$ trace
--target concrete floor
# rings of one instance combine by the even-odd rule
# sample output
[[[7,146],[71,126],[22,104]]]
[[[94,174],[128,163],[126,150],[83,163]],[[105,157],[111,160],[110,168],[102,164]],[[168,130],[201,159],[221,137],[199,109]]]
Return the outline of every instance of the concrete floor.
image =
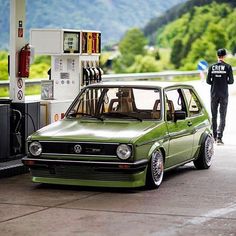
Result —
[[[212,167],[208,170],[196,170],[191,163],[166,174],[160,188],[156,190],[135,189],[131,190],[123,189],[93,188],[32,184],[29,174],[25,174],[9,178],[0,179],[0,236],[28,236],[55,235],[59,236],[80,235],[130,235],[152,235],[169,236],[174,235],[189,236],[202,235],[206,236],[211,235],[236,236],[236,147],[235,143],[236,131],[235,119],[236,105],[236,96],[232,96],[230,101],[227,120],[227,126],[224,138],[225,146],[216,146]]]
[[[20,235],[24,236],[33,235],[169,235],[236,235],[236,147],[229,145],[222,147],[216,147],[216,153],[212,167],[208,170],[194,170],[192,163],[167,173],[161,187],[157,190],[133,189],[135,190],[98,188],[88,188],[34,184],[30,182],[29,173],[9,178],[1,179],[0,190],[0,235]]]

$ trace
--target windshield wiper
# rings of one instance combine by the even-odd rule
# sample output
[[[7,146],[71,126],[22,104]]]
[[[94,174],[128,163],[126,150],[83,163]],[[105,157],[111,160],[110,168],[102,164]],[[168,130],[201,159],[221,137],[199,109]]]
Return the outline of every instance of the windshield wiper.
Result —
[[[78,115],[89,117],[98,119],[102,121],[104,120],[102,117],[94,115],[88,113],[80,112],[74,112],[76,113],[72,113],[67,116],[72,117],[76,117]]]
[[[124,117],[128,117],[138,120],[142,122],[142,119],[138,117],[128,114],[117,112],[111,112],[107,113],[103,113],[104,116],[114,116],[112,117],[117,116]]]

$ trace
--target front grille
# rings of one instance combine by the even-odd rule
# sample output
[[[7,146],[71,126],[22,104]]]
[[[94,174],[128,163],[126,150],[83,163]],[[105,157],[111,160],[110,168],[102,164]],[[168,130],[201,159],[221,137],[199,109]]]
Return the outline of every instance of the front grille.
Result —
[[[109,156],[116,157],[116,150],[119,145],[119,143],[101,143],[81,142],[60,142],[54,141],[56,142],[39,141],[42,146],[42,154],[57,155],[57,154],[61,155],[92,156]],[[132,145],[129,145],[132,151]],[[29,141],[28,146],[31,145]]]
[[[86,155],[95,155],[112,156],[116,156],[116,152],[117,146],[120,144],[113,144],[83,143],[77,143],[49,142],[40,142],[42,146],[42,153],[45,154],[45,153],[50,154],[67,154]],[[79,149],[75,147],[76,145],[81,147],[80,151],[77,150]]]
[[[46,168],[39,167],[35,168],[31,168],[31,172],[32,176],[37,177],[51,178],[74,179],[88,180],[107,181],[134,181],[133,177],[131,174],[122,172],[110,171],[103,171],[93,167],[88,167],[68,166],[56,166],[52,167]]]

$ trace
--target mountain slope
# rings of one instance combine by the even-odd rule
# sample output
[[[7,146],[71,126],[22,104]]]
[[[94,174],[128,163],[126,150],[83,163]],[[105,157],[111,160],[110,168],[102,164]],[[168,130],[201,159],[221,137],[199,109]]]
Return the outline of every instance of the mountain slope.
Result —
[[[232,7],[236,7],[236,1],[234,0],[188,0],[188,1],[173,7],[166,11],[163,15],[156,17],[152,19],[147,23],[143,29],[144,34],[149,37],[151,45],[155,43],[155,36],[158,30],[171,22],[176,20],[182,16],[183,14],[188,13],[192,14],[191,10],[192,11],[194,7],[197,7],[212,4],[210,3],[215,2],[218,4],[226,3],[230,5]]]
[[[102,40],[105,44],[118,41],[126,30],[132,27],[142,27],[152,18],[161,14],[174,5],[187,1],[185,0],[170,0],[164,2],[160,0],[145,0],[147,1],[139,0],[132,1],[122,0],[69,0],[26,0],[26,31],[28,32],[30,28],[68,28],[87,29],[102,30]],[[9,6],[10,0],[0,0],[0,48],[7,47],[9,39]]]
[[[165,25],[163,23],[162,27],[156,28],[156,31],[149,31],[152,33],[147,37],[153,37],[155,34],[154,42],[158,47],[171,48],[172,50],[171,57],[171,61],[177,68],[186,69],[195,69],[198,62],[203,59],[211,63],[216,60],[216,50],[219,48],[226,48],[235,55],[236,51],[236,3],[231,1],[220,1],[220,3],[215,1],[207,1],[212,3],[205,4],[206,0],[202,6],[196,6],[195,4],[196,0],[187,2],[188,9],[185,13],[181,15],[181,11],[187,7],[183,4],[181,10],[174,13],[179,16],[176,20],[172,21]]]

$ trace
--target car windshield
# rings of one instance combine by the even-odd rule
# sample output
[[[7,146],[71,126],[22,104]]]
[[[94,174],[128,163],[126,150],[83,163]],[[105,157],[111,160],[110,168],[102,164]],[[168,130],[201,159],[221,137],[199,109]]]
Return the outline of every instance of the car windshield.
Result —
[[[102,120],[107,118],[112,119],[118,118],[123,119],[133,119],[141,121],[145,119],[161,119],[161,103],[160,90],[156,88],[123,87],[86,87],[80,95],[74,102],[67,112],[67,118],[91,118],[98,119]]]

